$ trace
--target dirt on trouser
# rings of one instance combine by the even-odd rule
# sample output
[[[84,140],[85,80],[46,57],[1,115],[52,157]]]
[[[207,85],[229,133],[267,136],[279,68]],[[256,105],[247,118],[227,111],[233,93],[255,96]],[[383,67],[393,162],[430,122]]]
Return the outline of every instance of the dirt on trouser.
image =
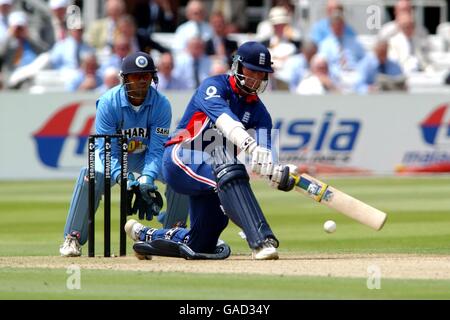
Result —
[[[92,258],[84,257],[70,258],[50,256],[16,257],[0,257],[0,268],[43,268],[47,269],[66,268],[74,264],[84,269],[163,272],[210,273],[300,276],[319,276],[365,278],[376,271],[383,278],[410,279],[450,279],[450,256],[434,255],[381,254],[281,254],[279,260],[263,261],[254,261],[248,256],[232,256],[225,260],[186,260],[177,258],[155,257],[151,260],[139,260],[133,256],[109,258],[98,257]]]

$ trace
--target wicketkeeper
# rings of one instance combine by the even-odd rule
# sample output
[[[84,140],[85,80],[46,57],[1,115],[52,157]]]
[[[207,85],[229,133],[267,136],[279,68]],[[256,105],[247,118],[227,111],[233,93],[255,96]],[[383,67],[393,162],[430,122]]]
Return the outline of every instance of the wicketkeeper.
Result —
[[[109,90],[98,99],[96,113],[95,128],[96,134],[124,134],[128,140],[128,151],[129,175],[128,188],[137,193],[136,200],[133,205],[133,213],[138,212],[140,219],[152,220],[153,216],[158,214],[162,206],[161,197],[155,197],[158,193],[155,181],[160,175],[164,145],[168,139],[171,120],[171,105],[166,97],[150,85],[153,81],[156,86],[158,82],[157,71],[151,56],[143,52],[136,52],[126,57],[123,61],[120,73],[121,84]],[[88,191],[87,168],[82,168],[75,186],[64,231],[65,240],[60,249],[61,256],[81,256],[81,246],[86,243],[88,235]],[[103,177],[104,151],[102,139],[96,139],[96,171],[95,204],[97,209],[103,192]],[[171,208],[187,210],[187,196],[176,195],[169,187],[165,192],[169,200],[167,215],[173,219],[178,215],[171,212]],[[112,185],[120,181],[120,148],[116,140],[112,138],[112,150],[111,169]],[[141,174],[136,180],[131,172]]]

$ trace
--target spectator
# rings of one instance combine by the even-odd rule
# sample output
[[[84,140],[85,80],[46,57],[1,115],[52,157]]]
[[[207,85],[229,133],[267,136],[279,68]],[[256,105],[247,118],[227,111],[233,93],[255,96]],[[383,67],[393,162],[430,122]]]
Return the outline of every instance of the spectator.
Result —
[[[174,66],[173,55],[169,52],[161,54],[158,65],[158,76],[159,80],[158,84],[158,88],[162,90],[180,90],[189,89],[189,88],[186,82],[183,78],[179,78],[173,74]]]
[[[95,90],[99,93],[102,94],[109,90],[110,89],[120,84],[119,69],[118,69],[114,67],[108,67],[103,73],[103,84]]]
[[[106,17],[102,19],[93,22],[89,28],[87,34],[88,43],[93,47],[99,50],[104,50],[109,51],[112,47],[114,37],[116,33],[117,23],[119,19],[125,12],[125,4],[123,0],[107,0],[105,3]]]
[[[6,36],[9,27],[8,22],[8,17],[10,13],[12,6],[12,4],[13,0],[0,0],[0,44]]]
[[[299,1],[291,0],[275,0],[271,2],[275,4],[272,6],[280,6],[285,8],[288,12],[291,17],[292,21],[291,22],[291,26],[297,33],[298,39],[300,39],[304,36],[302,33],[302,24],[300,11],[301,7]]]
[[[213,34],[212,38],[206,41],[206,54],[215,58],[219,58],[228,63],[231,68],[232,62],[232,57],[234,53],[237,49],[238,45],[236,41],[229,39],[226,33],[226,26],[224,17],[221,12],[215,12],[211,14],[209,21],[213,30]]]
[[[190,0],[186,6],[186,16],[188,21],[182,24],[176,29],[174,42],[172,48],[175,52],[180,52],[186,49],[189,40],[194,37],[201,38],[204,42],[210,39],[213,35],[213,31],[209,23],[205,21],[206,15],[205,9],[203,3],[197,0]]]
[[[241,33],[247,31],[248,21],[246,11],[247,4],[245,0],[213,0],[210,12],[221,12],[225,20],[225,24],[226,28],[225,33]]]
[[[2,61],[2,71],[5,83],[6,83],[12,72],[21,67],[23,67],[31,63],[36,59],[38,55],[45,50],[41,47],[29,37],[28,30],[28,22],[26,14],[21,11],[10,12],[8,19],[9,28],[6,36],[0,44],[0,61]],[[20,88],[24,83],[20,83],[13,88]]]
[[[343,16],[344,9],[341,3],[337,0],[328,0],[326,10],[327,17],[322,19],[318,21],[312,26],[309,38],[313,40],[316,44],[316,45],[320,46],[321,42],[333,33],[332,30],[332,16],[337,12]],[[353,28],[344,22],[343,32],[344,36],[348,38],[357,36]]]
[[[227,63],[220,59],[213,59],[211,65],[211,67],[209,75],[212,76],[224,74],[228,73],[229,69],[230,71],[230,67]]]
[[[127,37],[121,34],[120,34],[114,39],[113,49],[113,53],[109,56],[106,59],[100,66],[100,74],[104,76],[105,71],[109,68],[114,68],[120,70],[122,64],[122,60],[131,53],[131,49],[130,38]]]
[[[75,24],[69,27],[69,36],[63,40],[58,40],[50,52],[50,62],[53,69],[63,70],[64,69],[75,70],[79,68],[81,64],[81,56],[82,56],[88,53],[95,52],[93,48],[83,41],[83,36],[84,28],[83,24]]]
[[[138,29],[139,30],[151,37],[154,32],[174,32],[176,28],[176,16],[175,12],[176,8],[172,7],[171,2],[166,0],[148,0],[137,4],[134,10],[133,15],[135,18]]]
[[[355,91],[359,93],[369,93],[386,90],[383,86],[379,83],[385,79],[390,78],[394,84],[394,82],[404,81],[403,73],[399,64],[387,58],[388,48],[388,42],[385,40],[380,40],[375,45],[373,52],[367,54],[357,67],[358,77],[355,87]]]
[[[68,84],[67,90],[72,92],[77,91],[92,91],[98,88],[102,85],[102,78],[98,72],[98,65],[95,53],[90,52],[83,55],[81,61],[81,66],[76,75]]]
[[[442,50],[446,52],[449,52],[450,48],[450,22],[445,21],[447,22],[443,22],[438,25],[436,31],[436,35],[440,38],[442,45]]]
[[[67,37],[69,33],[67,28],[66,19],[66,13],[67,9],[70,4],[70,0],[50,0],[49,2],[50,12],[51,14],[50,18],[46,18],[42,21],[40,26],[35,28],[35,32],[39,34],[39,38],[42,43],[42,45],[46,47],[46,50],[50,50],[53,46],[58,40],[63,40]]]
[[[394,20],[391,21],[384,24],[378,34],[379,38],[386,40],[388,40],[400,32],[399,21],[401,14],[408,14],[414,17],[414,12],[413,7],[410,0],[398,0],[395,5],[394,10]],[[428,32],[424,26],[418,26],[417,31],[421,37],[426,37],[428,34]]]
[[[428,51],[426,41],[416,34],[414,18],[408,13],[402,13],[398,20],[398,25],[401,31],[389,39],[389,49],[388,54],[389,58],[399,63],[404,73],[408,74],[412,72],[419,72],[423,71],[427,68],[430,67],[427,55]]]
[[[325,58],[319,55],[315,55],[311,60],[311,68],[310,72],[301,81],[296,89],[296,93],[303,95],[319,95],[324,94],[330,92],[339,92],[335,81],[333,81],[329,71],[328,64]]]
[[[272,26],[273,33],[269,36],[271,37],[261,42],[269,49],[273,61],[273,65],[275,72],[273,77],[277,78],[277,73],[283,66],[287,58],[291,56],[296,52],[296,48],[299,46],[299,42],[294,40],[293,31],[290,25],[292,19],[287,10],[283,7],[273,7],[269,13],[269,20]]]
[[[288,84],[289,91],[294,92],[299,83],[310,67],[310,62],[312,58],[317,52],[317,47],[313,41],[308,40],[303,42],[301,46],[301,52],[287,59],[287,60],[282,69],[278,74],[279,79],[283,81]]]
[[[208,77],[211,67],[211,60],[205,53],[205,45],[202,39],[198,37],[189,39],[186,51],[176,56],[175,63],[174,75],[186,82],[189,89],[196,89],[202,81]]]
[[[295,10],[291,7],[293,6],[288,4],[284,1],[275,1],[275,5],[270,9],[267,19],[263,20],[257,25],[256,38],[262,42],[273,36],[275,32],[274,29],[274,20],[288,20],[288,24],[284,29],[284,36],[293,41],[296,46],[300,43],[301,36],[299,27],[296,28],[294,20]],[[289,19],[279,18],[280,14],[282,16],[288,16]]]
[[[330,24],[332,32],[322,41],[319,47],[319,54],[325,58],[329,64],[330,72],[333,74],[337,75],[344,71],[351,71],[355,69],[357,64],[365,55],[365,51],[361,44],[358,41],[356,37],[345,32],[345,23],[343,15],[341,11],[337,10],[336,9],[330,18]]]
[[[145,32],[139,31],[137,29],[134,19],[131,15],[122,15],[117,21],[117,31],[116,35],[121,34],[130,40],[131,48],[131,52],[135,52],[139,51],[149,53],[154,49],[160,52],[166,52],[169,50],[158,43],[152,40]]]

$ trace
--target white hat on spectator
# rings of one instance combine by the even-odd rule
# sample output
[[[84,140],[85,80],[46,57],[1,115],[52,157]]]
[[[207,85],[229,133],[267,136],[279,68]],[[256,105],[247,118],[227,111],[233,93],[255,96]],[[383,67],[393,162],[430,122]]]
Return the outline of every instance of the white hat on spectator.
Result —
[[[13,0],[0,0],[0,5],[12,5]]]
[[[13,11],[8,17],[8,25],[11,26],[27,26],[28,24],[27,18],[26,14],[22,11]]]
[[[64,8],[69,6],[69,0],[50,0],[49,5],[52,10],[54,10],[60,8]]]
[[[287,10],[283,7],[279,6],[274,6],[269,12],[269,20],[273,25],[282,24],[288,24],[292,21]]]

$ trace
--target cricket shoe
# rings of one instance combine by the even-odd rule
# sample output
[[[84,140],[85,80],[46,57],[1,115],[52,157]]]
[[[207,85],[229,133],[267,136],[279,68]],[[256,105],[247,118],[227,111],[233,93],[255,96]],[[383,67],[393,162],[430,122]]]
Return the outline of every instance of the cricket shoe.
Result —
[[[61,256],[68,257],[77,257],[81,256],[81,249],[82,249],[80,244],[79,241],[80,234],[77,232],[72,232],[66,236],[64,243],[61,245],[59,250],[61,255]]]
[[[152,228],[148,228],[143,225],[137,221],[133,219],[129,219],[125,225],[125,230],[128,236],[134,241],[140,241],[141,236],[143,231],[145,233],[149,230]],[[136,257],[140,260],[151,260],[153,256],[149,255],[145,255],[138,253],[135,251],[134,253]]]
[[[259,248],[255,249],[253,249],[252,254],[252,258],[255,260],[276,260],[279,258],[278,253],[276,247],[278,246],[274,239],[267,239],[265,243]]]
[[[130,238],[134,241],[139,241],[140,239],[140,235],[141,231],[146,227],[134,219],[129,219],[125,225],[125,231],[129,237]]]
[[[129,219],[125,225],[125,230],[129,237],[134,241],[141,241],[148,242],[152,240],[152,234],[159,229],[144,226],[144,225],[133,219]]]

